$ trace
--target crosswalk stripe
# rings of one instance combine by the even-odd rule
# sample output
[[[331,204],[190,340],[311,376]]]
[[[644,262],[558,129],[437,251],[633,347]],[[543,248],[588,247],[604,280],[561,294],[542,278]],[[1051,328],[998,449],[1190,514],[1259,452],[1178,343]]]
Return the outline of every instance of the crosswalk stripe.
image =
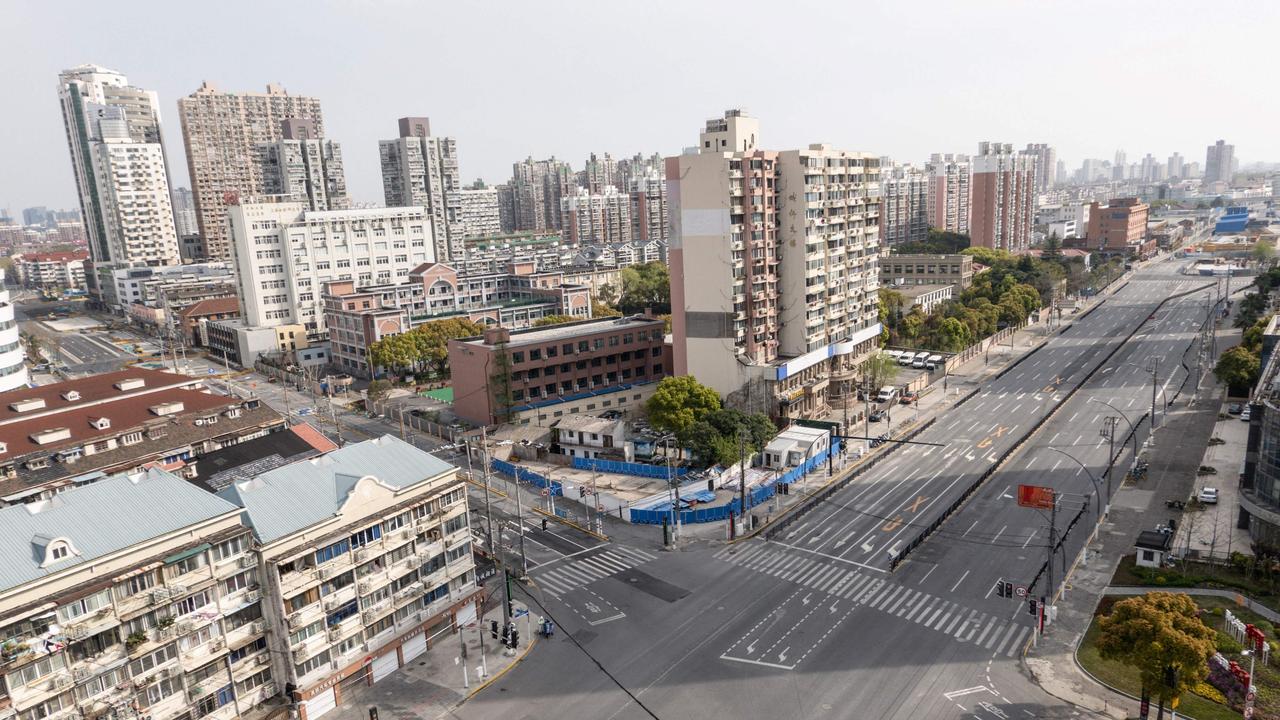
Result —
[[[572,578],[576,584],[583,584],[593,582],[598,578],[589,574],[575,566],[566,566],[562,568],[563,574],[568,578]]]
[[[1023,644],[1031,629],[1028,627],[1023,627],[1021,631],[1017,634],[1017,638],[1006,652],[1006,656],[1013,657],[1017,651]]]
[[[884,609],[886,613],[893,614],[897,608],[910,598],[917,591],[915,591],[909,589],[901,595],[898,599],[891,603],[886,605]]]
[[[536,582],[543,587],[561,595],[569,590],[556,581],[548,579],[546,576],[536,579]]]
[[[964,616],[963,607],[957,606],[958,611],[943,632],[949,635],[952,633],[958,623],[959,624]]]
[[[995,648],[995,653],[998,654],[1004,651],[1006,645],[1012,638],[1016,632],[1018,625],[1012,622],[1008,624],[1007,629],[1004,633],[1000,642]]]
[[[981,646],[986,637],[997,624],[997,619],[993,616],[987,623],[982,632],[974,642],[977,645]]]
[[[946,611],[942,616],[942,618],[935,624],[931,624],[932,629],[937,630],[941,630],[942,628],[952,616],[958,606],[954,606],[954,604],[949,601],[943,606]]]
[[[880,609],[901,592],[905,589],[905,586],[897,585],[893,585],[891,591],[883,594],[874,602],[870,605],[874,609]]]
[[[839,567],[835,568],[835,572],[814,586],[821,592],[828,592],[828,588],[838,582],[846,575],[846,571]]]
[[[556,568],[540,576],[537,580],[549,579],[555,582],[563,583],[567,580],[563,575],[562,568]]]
[[[941,604],[937,605],[927,620],[924,620],[923,615],[919,622],[927,627],[931,627],[934,621],[942,612],[948,603],[946,600],[942,600]]]
[[[987,614],[976,611],[972,611],[966,621],[956,633],[956,638],[962,642],[969,642],[976,633],[981,624],[987,620]]]
[[[776,556],[771,556],[766,559],[766,561],[756,566],[756,569],[762,572],[765,572],[771,569],[778,564],[787,560],[787,556],[783,553],[777,553]]]
[[[828,593],[838,595],[842,593],[850,584],[860,576],[857,572],[850,572],[843,575],[839,581],[829,589],[827,591]]]
[[[792,580],[799,576],[803,572],[815,564],[816,564],[816,561],[809,559],[803,559],[799,564],[790,568],[788,572],[784,573],[781,577],[785,579]]]
[[[870,576],[859,576],[856,581],[840,592],[840,596],[847,599],[855,596],[870,581],[874,579]]]
[[[795,581],[799,584],[803,584],[807,585],[814,576],[823,571],[826,567],[825,565],[817,564],[810,570],[797,576]]]
[[[914,591],[914,595],[906,602],[896,609],[891,609],[892,613],[901,618],[909,610],[923,603],[927,596],[924,592]]]
[[[657,558],[657,556],[646,551],[619,545],[615,545],[611,549],[621,554],[631,556],[640,563],[649,562]]]
[[[838,569],[832,566],[826,566],[824,565],[821,573],[818,573],[806,579],[805,584],[816,589],[820,583],[824,581],[834,573]]]
[[[747,559],[761,552],[764,548],[764,544],[753,544],[738,549],[734,553],[735,547],[731,546],[722,552],[721,559],[734,564],[744,564]]]
[[[602,562],[595,558],[580,558],[577,564],[580,567],[589,568],[595,573],[602,577],[610,575],[619,571],[605,563]]]
[[[923,618],[927,613],[929,608],[939,599],[926,593],[925,593],[920,601],[915,606],[905,617],[905,619],[914,622],[919,622],[914,616],[924,610],[920,617]]]
[[[858,596],[858,601],[867,606],[878,591],[888,586],[887,580],[877,579],[874,582],[869,584]]]
[[[605,553],[592,558],[599,562],[611,566],[617,571],[624,571],[629,569],[636,564],[629,559],[625,559],[620,556],[614,555],[610,553]]]

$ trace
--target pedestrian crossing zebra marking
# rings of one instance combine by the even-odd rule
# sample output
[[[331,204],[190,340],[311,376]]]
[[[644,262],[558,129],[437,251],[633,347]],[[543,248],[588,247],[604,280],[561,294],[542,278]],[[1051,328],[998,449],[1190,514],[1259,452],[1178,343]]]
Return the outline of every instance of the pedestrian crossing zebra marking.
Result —
[[[538,585],[557,597],[562,597],[575,589],[587,586],[602,579],[623,573],[639,565],[654,560],[657,556],[646,551],[618,546],[612,546],[603,551],[592,555],[574,557],[555,567],[544,571],[535,570],[533,576]]]

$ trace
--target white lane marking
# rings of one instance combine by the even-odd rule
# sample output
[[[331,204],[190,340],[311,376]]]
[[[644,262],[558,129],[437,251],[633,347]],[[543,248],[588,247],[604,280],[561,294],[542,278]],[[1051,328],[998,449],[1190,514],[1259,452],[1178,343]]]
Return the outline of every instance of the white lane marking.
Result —
[[[952,587],[951,591],[953,594],[964,579],[965,579],[970,572],[969,570],[966,570],[964,574],[960,578]]]
[[[975,520],[973,524],[963,533],[962,532],[962,537],[967,536],[976,526],[981,520]]]
[[[992,539],[991,544],[994,545],[1001,535],[1007,528],[1009,526],[1004,525],[996,534]]]
[[[934,563],[926,573],[920,580],[918,584],[923,584],[932,572],[937,569],[938,565]]]

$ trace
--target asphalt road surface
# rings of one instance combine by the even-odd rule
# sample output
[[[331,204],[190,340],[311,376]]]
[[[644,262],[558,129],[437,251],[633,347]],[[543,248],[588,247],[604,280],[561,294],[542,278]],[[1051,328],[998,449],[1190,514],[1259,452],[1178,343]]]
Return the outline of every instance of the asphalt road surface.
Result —
[[[1204,291],[1156,307],[1167,297],[1205,285],[1203,278],[1178,276],[1174,262],[1163,262],[1139,272],[1128,285],[957,409],[948,412],[918,438],[940,446],[908,446],[897,451],[770,541],[696,544],[673,553],[635,542],[629,549],[659,556],[654,560],[578,576],[580,583],[570,588],[552,566],[532,571],[531,605],[568,630],[536,649],[532,657],[459,709],[462,718],[892,718],[1048,718],[1080,716],[1024,678],[1017,660],[1033,632],[1024,599],[996,596],[995,581],[1007,580],[1035,595],[1047,592],[1048,514],[1016,506],[1013,495],[1019,482],[1049,485],[1061,493],[1058,534],[1087,506],[1065,540],[1054,565],[1077,554],[1096,512],[1097,494],[1105,497],[1106,442],[1099,434],[1105,415],[1118,416],[1117,445],[1135,422],[1143,443],[1153,384],[1148,365],[1155,357],[1158,405],[1175,397],[1188,372],[1182,365],[1206,312]],[[1042,418],[1054,412],[1042,428],[1008,458],[962,507],[893,571],[890,562]],[[588,601],[602,609],[595,615],[580,612]]]

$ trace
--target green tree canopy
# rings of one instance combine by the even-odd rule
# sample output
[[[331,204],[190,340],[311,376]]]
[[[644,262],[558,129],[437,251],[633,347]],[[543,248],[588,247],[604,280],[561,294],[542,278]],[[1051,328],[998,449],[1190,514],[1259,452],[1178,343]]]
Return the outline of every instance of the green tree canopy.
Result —
[[[1138,670],[1145,690],[1164,702],[1170,701],[1205,679],[1208,673],[1208,661],[1215,652],[1216,633],[1199,619],[1196,605],[1188,596],[1178,593],[1152,592],[1115,603],[1110,614],[1099,621],[1098,649],[1103,658],[1121,662]]]
[[[542,327],[572,322],[578,319],[568,315],[558,314],[551,314],[535,320],[532,324],[533,327]]]
[[[885,353],[875,353],[866,359],[861,366],[861,370],[867,389],[873,391],[883,386],[893,384],[899,372],[900,368],[895,359]]]
[[[701,384],[691,376],[673,376],[662,379],[645,406],[650,421],[655,428],[684,437],[693,425],[721,407],[721,402],[717,393],[711,388]]]
[[[1243,346],[1235,346],[1222,354],[1213,370],[1215,377],[1221,382],[1238,391],[1252,387],[1257,381],[1260,370],[1260,359]]]
[[[408,332],[384,337],[369,346],[369,358],[372,366],[396,372],[428,370],[438,377],[445,378],[449,376],[448,357],[448,340],[476,336],[483,332],[484,326],[464,318],[449,318],[425,323]]]
[[[655,313],[669,313],[671,302],[669,269],[665,263],[657,261],[623,268],[620,272],[622,288],[617,305],[624,314],[632,314],[642,312],[647,308],[652,308]]]

